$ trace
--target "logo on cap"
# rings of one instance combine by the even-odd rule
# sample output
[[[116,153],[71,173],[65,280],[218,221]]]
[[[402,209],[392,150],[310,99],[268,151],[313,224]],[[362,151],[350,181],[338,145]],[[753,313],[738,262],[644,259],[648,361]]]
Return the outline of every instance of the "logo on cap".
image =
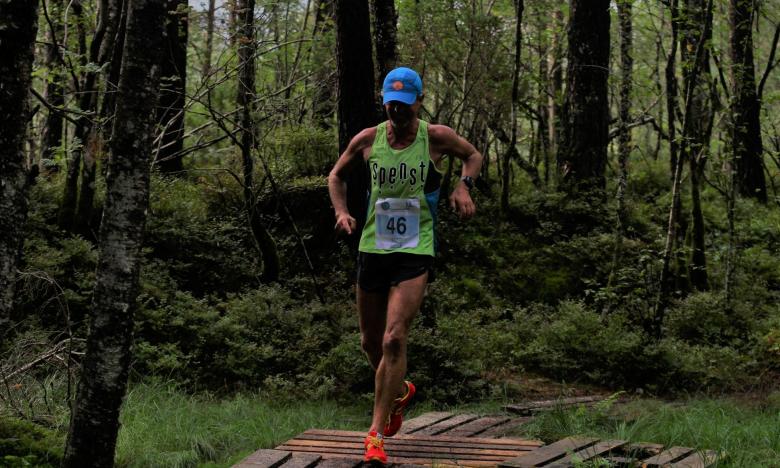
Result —
[[[394,81],[392,84],[392,88],[397,91],[399,91],[403,89],[404,87],[403,83],[400,81]]]

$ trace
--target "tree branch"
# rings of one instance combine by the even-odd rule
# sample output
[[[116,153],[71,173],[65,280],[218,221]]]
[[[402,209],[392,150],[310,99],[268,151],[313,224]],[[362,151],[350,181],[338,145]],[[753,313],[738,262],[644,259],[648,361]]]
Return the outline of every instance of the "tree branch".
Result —
[[[768,77],[774,67],[780,63],[780,60],[776,61],[774,59],[778,43],[778,40],[780,40],[780,22],[776,26],[774,35],[772,43],[772,47],[765,71],[761,78],[757,93],[757,98],[760,102],[762,100],[763,92],[764,87]]]

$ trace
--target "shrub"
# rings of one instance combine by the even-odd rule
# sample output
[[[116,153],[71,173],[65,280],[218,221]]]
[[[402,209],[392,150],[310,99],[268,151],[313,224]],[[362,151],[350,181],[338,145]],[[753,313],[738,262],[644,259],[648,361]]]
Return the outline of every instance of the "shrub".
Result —
[[[9,467],[37,466],[42,467],[56,467],[60,465],[63,455],[64,439],[63,435],[29,422],[5,416],[0,416],[0,466]]]

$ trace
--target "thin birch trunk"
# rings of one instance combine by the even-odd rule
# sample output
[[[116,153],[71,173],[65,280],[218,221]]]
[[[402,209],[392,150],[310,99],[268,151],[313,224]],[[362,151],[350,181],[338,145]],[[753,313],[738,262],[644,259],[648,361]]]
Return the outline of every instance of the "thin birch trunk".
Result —
[[[151,149],[154,127],[153,110],[158,99],[159,66],[163,40],[165,9],[163,3],[155,0],[130,0],[126,39],[110,151],[106,199],[100,231],[99,256],[92,306],[91,326],[62,466],[72,468],[92,466],[113,467],[119,423],[119,410],[126,390],[131,354],[134,315],[136,302],[143,233],[148,205]]]

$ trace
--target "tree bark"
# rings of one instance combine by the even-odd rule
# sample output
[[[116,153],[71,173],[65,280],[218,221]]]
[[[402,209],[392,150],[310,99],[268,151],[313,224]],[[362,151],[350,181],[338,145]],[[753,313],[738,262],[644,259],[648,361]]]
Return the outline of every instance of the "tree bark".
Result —
[[[154,129],[154,108],[157,102],[160,71],[160,56],[163,46],[165,8],[162,2],[154,0],[130,0],[127,22],[127,31],[108,166],[106,203],[100,230],[99,257],[92,306],[91,326],[63,461],[63,467],[113,466],[120,406],[126,389],[133,329],[133,316],[135,312],[142,239],[148,205],[151,146]]]
[[[503,170],[501,200],[501,210],[506,215],[509,211],[509,195],[510,183],[509,172],[510,159],[514,153],[517,153],[516,145],[517,143],[517,110],[519,102],[519,86],[520,60],[522,41],[522,17],[524,8],[524,4],[523,0],[515,0],[514,4],[516,16],[515,33],[515,47],[513,76],[512,80],[510,124],[511,132],[510,141],[506,152],[503,156]]]
[[[239,67],[237,93],[237,103],[241,111],[240,125],[241,129],[240,149],[242,154],[243,186],[247,215],[250,227],[258,249],[262,255],[263,267],[262,277],[264,282],[270,282],[278,280],[279,274],[279,259],[276,244],[265,226],[262,222],[255,198],[253,181],[254,163],[252,151],[255,146],[255,125],[252,114],[255,89],[255,59],[256,47],[254,21],[255,0],[239,0],[239,13],[241,20],[241,28],[238,32],[239,37],[238,44]]]
[[[58,45],[63,38],[62,0],[57,0],[49,3],[49,16],[53,19],[48,32],[49,38],[45,47],[46,52],[45,63],[48,70],[48,74],[44,96],[51,105],[61,109],[64,105],[64,88],[63,84],[65,76],[60,63]],[[53,159],[57,151],[62,146],[63,120],[61,111],[49,110],[44,125],[41,146],[41,159]]]
[[[73,230],[74,226],[84,232],[84,227],[77,224],[77,209],[79,194],[79,174],[82,163],[82,156],[89,144],[88,139],[92,131],[93,123],[88,116],[97,109],[98,99],[97,85],[98,73],[94,68],[86,71],[79,90],[78,105],[82,113],[75,124],[74,135],[78,143],[72,150],[69,156],[62,203],[59,215],[59,226],[66,230]],[[87,62],[92,63],[98,63],[100,59],[100,54],[107,28],[108,16],[107,0],[101,0],[100,15],[98,22],[88,53]],[[81,2],[73,2],[74,11],[77,16],[81,16],[83,8]],[[85,161],[91,166],[86,168],[87,176],[94,171],[94,160]],[[94,191],[94,187],[89,182],[83,190]],[[86,42],[84,38],[80,47],[85,52]]]
[[[712,104],[710,98],[710,88],[709,43],[711,39],[711,24],[712,12],[707,10],[706,0],[686,0],[681,23],[682,28],[681,47],[685,87],[693,90],[692,101],[690,105],[689,134],[683,134],[684,146],[688,150],[681,156],[686,156],[690,167],[691,209],[691,230],[689,239],[691,246],[691,252],[688,264],[688,277],[691,285],[698,290],[706,290],[708,286],[705,246],[705,229],[701,205],[700,186],[711,137]],[[702,58],[698,67],[694,67],[695,53],[699,47],[702,42]],[[697,73],[693,74],[694,68]]]
[[[397,15],[394,4],[394,0],[372,0],[371,4],[374,24],[374,34],[377,64],[377,83],[376,87],[377,91],[381,91],[384,78],[391,70],[395,68],[398,59],[396,42],[397,28]]]
[[[343,152],[352,138],[363,129],[377,124],[377,117],[375,107],[374,79],[369,10],[366,2],[355,2],[347,0],[335,0],[335,9],[337,37],[338,108],[339,134],[339,152]],[[347,177],[347,203],[349,212],[357,221],[358,229],[347,239],[351,249],[356,251],[366,216],[366,196],[368,185],[365,163],[354,167]]]
[[[669,281],[671,260],[677,228],[679,212],[677,208],[680,204],[680,189],[684,157],[690,157],[691,146],[688,142],[688,135],[692,135],[692,113],[694,86],[698,73],[703,61],[704,55],[705,41],[699,41],[692,61],[691,79],[687,81],[685,93],[685,107],[683,115],[682,140],[681,155],[676,161],[673,179],[672,202],[670,209],[660,282],[654,313],[652,330],[657,338],[661,338],[662,326],[668,301],[668,295],[670,287]],[[677,17],[677,0],[670,1],[673,25]],[[702,37],[708,37],[711,18],[705,22],[705,28],[702,33]],[[712,11],[712,0],[708,0],[707,11]]]
[[[162,85],[160,95],[160,105],[157,112],[159,123],[163,129],[159,152],[157,156],[156,165],[163,174],[179,174],[183,169],[181,152],[184,142],[184,113],[186,86],[187,51],[188,31],[188,15],[189,9],[187,0],[167,0],[166,42],[162,61]]]
[[[604,201],[605,177],[607,154],[609,115],[607,82],[609,73],[610,33],[609,0],[572,0],[570,4],[570,17],[568,31],[568,57],[567,86],[561,120],[561,132],[557,157],[563,188],[571,192],[595,192],[596,199]]]
[[[99,24],[98,29],[104,32],[100,35],[96,35],[93,41],[100,40],[96,61],[102,67],[110,62],[109,74],[103,73],[105,80],[102,88],[103,104],[98,114],[88,126],[81,170],[81,181],[78,200],[75,225],[78,231],[88,237],[93,238],[91,228],[95,191],[96,168],[97,160],[101,158],[105,152],[104,129],[107,124],[107,120],[113,111],[113,104],[109,108],[108,103],[113,103],[114,90],[119,78],[119,71],[121,64],[121,53],[116,57],[112,57],[118,42],[120,48],[124,40],[118,37],[122,12],[122,0],[101,0]],[[91,108],[98,109],[98,85],[93,82],[94,95],[89,104]]]
[[[204,79],[210,75],[212,68],[213,43],[216,5],[214,0],[209,0],[207,13],[206,34],[206,41],[204,55],[204,62],[202,70],[202,77]]]
[[[732,139],[738,192],[744,196],[751,197],[762,203],[767,203],[766,182],[763,167],[763,145],[760,126],[760,104],[756,89],[753,52],[752,29],[754,15],[753,0],[730,0],[731,45],[732,73]]]
[[[625,195],[628,177],[628,162],[632,148],[631,141],[631,130],[627,126],[630,121],[633,64],[632,49],[632,6],[633,0],[618,0],[617,4],[620,34],[620,59],[621,77],[619,111],[619,124],[620,128],[618,157],[619,175],[616,198],[617,204],[617,228],[615,234],[615,245],[609,283],[611,284],[614,272],[622,254],[622,245],[623,239],[627,234],[627,211],[625,203]]]
[[[0,2],[0,89],[0,164],[0,239],[0,345],[8,329],[13,303],[17,265],[20,257],[28,205],[27,190],[35,171],[29,172],[25,166],[24,144],[29,117],[28,92],[31,82],[34,43],[37,31],[37,14],[38,2],[34,0],[13,0]]]
[[[316,125],[323,129],[330,129],[332,119],[334,112],[334,92],[332,67],[319,65],[314,74],[313,85],[315,88],[314,95],[312,99],[312,117]],[[335,9],[334,0],[317,0],[315,4],[316,15],[313,36],[313,40],[320,36],[330,33],[333,27],[335,14]],[[335,55],[335,51],[329,51],[328,56]],[[320,42],[314,41],[315,45]]]
[[[560,37],[563,26],[563,12],[557,7],[553,12],[553,16],[550,52],[548,56],[548,75],[549,79],[548,84],[548,129],[551,154],[556,154],[558,146],[559,138],[561,105],[563,92],[563,71],[561,63],[562,50]]]

